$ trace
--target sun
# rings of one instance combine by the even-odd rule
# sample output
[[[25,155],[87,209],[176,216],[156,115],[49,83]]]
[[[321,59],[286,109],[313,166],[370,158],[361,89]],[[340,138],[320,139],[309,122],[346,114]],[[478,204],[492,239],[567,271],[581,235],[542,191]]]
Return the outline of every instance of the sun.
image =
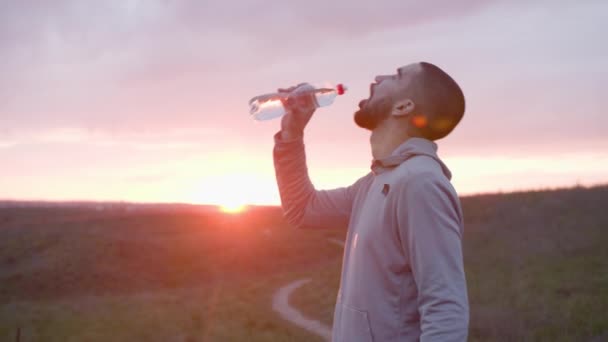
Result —
[[[235,203],[231,204],[228,204],[220,205],[219,208],[221,212],[232,214],[235,214],[243,212],[247,207],[248,206],[244,204]]]

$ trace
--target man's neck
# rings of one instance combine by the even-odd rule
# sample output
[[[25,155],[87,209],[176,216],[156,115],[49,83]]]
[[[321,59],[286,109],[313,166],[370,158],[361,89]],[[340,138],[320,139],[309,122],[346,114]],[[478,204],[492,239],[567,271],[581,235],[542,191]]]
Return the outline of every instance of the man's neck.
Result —
[[[375,160],[383,159],[391,155],[395,149],[409,139],[409,136],[403,132],[403,130],[395,125],[385,125],[387,124],[379,126],[371,132],[370,141],[372,151],[372,155]]]

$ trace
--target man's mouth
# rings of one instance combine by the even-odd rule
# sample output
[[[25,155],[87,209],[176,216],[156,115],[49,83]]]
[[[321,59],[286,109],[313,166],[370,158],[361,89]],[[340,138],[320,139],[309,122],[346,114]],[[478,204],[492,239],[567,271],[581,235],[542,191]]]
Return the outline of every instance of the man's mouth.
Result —
[[[368,100],[366,99],[362,100],[359,103],[359,108],[362,109],[364,107]]]

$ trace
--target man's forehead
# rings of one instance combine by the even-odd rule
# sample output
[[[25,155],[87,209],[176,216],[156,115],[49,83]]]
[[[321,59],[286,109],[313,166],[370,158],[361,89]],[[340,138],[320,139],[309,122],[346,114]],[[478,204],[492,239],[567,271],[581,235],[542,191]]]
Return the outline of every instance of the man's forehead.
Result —
[[[405,75],[405,74],[418,72],[421,68],[421,67],[419,63],[411,63],[413,64],[406,65],[401,67],[397,69],[397,74],[400,75]]]

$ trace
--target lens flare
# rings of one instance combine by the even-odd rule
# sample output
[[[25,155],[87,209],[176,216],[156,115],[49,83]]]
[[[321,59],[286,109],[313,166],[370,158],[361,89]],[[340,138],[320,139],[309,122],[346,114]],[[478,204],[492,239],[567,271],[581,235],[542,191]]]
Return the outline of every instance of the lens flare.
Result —
[[[417,115],[412,118],[412,123],[418,128],[423,128],[427,126],[428,122],[426,117],[421,115]]]

